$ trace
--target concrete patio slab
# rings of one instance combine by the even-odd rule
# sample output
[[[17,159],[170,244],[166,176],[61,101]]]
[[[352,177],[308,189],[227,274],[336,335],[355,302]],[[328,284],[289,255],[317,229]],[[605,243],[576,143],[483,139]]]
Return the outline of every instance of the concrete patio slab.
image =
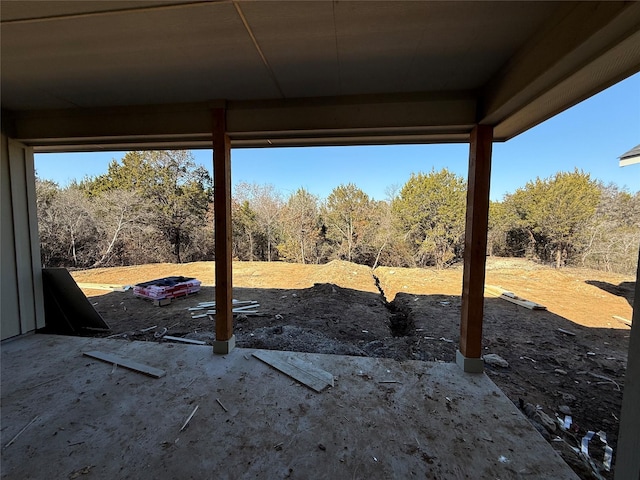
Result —
[[[2,479],[76,478],[233,479],[256,478],[404,479],[409,478],[573,479],[578,478],[485,374],[465,374],[454,364],[283,352],[334,374],[335,385],[318,394],[251,356],[254,350],[236,349],[227,355],[214,355],[210,346],[147,343],[108,339],[32,335],[2,344],[1,408]],[[157,379],[86,357],[83,351],[99,350],[167,371],[165,376]],[[187,428],[180,430],[197,406]]]

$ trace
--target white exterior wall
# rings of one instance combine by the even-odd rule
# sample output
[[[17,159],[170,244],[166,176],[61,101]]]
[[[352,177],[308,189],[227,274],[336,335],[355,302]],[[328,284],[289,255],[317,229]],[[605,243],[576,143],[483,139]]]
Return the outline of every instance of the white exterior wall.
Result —
[[[45,325],[39,243],[37,220],[33,150],[16,141],[1,133],[0,168],[0,247],[1,252],[0,267],[0,340],[30,332]]]

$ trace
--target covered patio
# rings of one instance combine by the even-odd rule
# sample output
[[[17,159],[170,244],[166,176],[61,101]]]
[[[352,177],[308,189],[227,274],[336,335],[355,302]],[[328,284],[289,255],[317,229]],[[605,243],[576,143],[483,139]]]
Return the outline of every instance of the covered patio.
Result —
[[[232,317],[231,206],[231,148],[254,147],[466,142],[470,145],[460,344],[455,375],[472,384],[486,377],[467,377],[461,372],[478,373],[484,368],[481,352],[486,245],[492,142],[507,140],[640,70],[640,2],[315,2],[169,1],[5,2],[2,7],[2,129],[0,193],[2,202],[2,340],[29,334],[45,325],[34,186],[33,152],[113,151],[133,149],[212,148],[214,152],[216,264],[216,352],[235,359]],[[632,331],[616,473],[622,479],[640,475],[640,414],[631,407],[640,401],[640,334],[636,326]],[[3,352],[45,340],[21,338],[3,345]],[[38,356],[29,356],[32,371],[50,367]],[[3,420],[9,405],[21,404],[15,397],[6,400],[3,374]],[[422,399],[414,408],[425,418],[429,411]],[[41,386],[52,396],[62,393],[51,384]],[[228,457],[220,468],[232,476]],[[222,361],[208,353],[212,369]],[[636,320],[640,295],[636,284]],[[394,422],[387,433],[401,427]],[[216,435],[212,423],[207,434]]]
[[[2,347],[2,478],[55,478],[188,478],[387,478],[578,478],[514,405],[486,375],[466,375],[454,364],[282,352],[279,357],[306,362],[334,375],[334,386],[317,392],[252,357],[253,350],[235,349],[229,355],[212,357],[210,347],[57,336],[37,334],[11,341]],[[81,355],[97,349],[165,371],[165,375],[157,379]],[[187,427],[181,429],[194,410]]]

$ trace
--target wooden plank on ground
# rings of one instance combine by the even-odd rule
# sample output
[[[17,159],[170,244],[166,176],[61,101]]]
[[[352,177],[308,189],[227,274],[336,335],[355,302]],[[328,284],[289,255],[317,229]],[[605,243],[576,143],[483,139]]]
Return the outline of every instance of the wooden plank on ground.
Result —
[[[111,284],[89,283],[77,283],[78,287],[82,289],[100,290],[104,290],[118,292],[123,292],[127,290],[128,286],[119,285]]]
[[[623,317],[615,315],[614,315],[611,317],[622,323],[630,327],[632,326],[632,324],[631,320],[629,320]]]
[[[205,341],[198,340],[185,338],[181,337],[177,337],[165,335],[162,339],[168,340],[175,341],[192,344],[201,345],[206,345]]]
[[[271,351],[256,351],[252,355],[260,360],[303,384],[317,392],[321,392],[326,388],[334,385],[334,378],[332,374],[298,358],[294,355],[287,353]]]
[[[260,307],[260,305],[256,303],[254,304],[253,304],[237,307],[233,307],[232,311],[235,312],[241,312],[247,310],[252,310],[256,308]]]
[[[162,378],[167,373],[163,370],[159,369],[124,358],[112,354],[99,351],[91,351],[89,352],[83,352],[83,355],[89,357],[97,359],[108,363],[117,365],[155,378]]]
[[[517,296],[511,292],[503,292],[499,298],[524,307],[533,310],[546,310],[547,308],[546,306],[533,302]]]

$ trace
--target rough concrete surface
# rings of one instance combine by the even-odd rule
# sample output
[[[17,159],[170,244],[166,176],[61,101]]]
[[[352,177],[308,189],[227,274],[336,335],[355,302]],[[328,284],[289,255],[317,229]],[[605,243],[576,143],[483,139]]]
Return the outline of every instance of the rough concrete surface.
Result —
[[[455,364],[285,352],[283,357],[294,356],[334,374],[336,385],[318,394],[256,359],[250,349],[237,349],[224,356],[213,355],[211,346],[160,344],[34,334],[2,345],[1,436],[2,440],[2,479],[73,478],[164,478],[168,479],[321,478],[339,479],[470,478],[526,478],[569,479],[578,478],[485,374],[464,374]],[[101,350],[167,371],[165,377],[155,379],[81,355],[87,350]],[[197,405],[197,410],[184,430],[180,430]]]

